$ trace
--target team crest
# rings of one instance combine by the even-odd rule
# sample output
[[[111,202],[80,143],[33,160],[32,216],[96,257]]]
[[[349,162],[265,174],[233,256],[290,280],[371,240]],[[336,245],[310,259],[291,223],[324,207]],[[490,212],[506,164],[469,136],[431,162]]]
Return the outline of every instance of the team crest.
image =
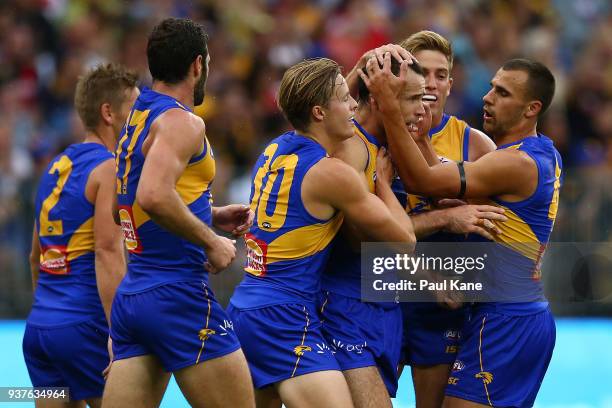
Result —
[[[299,345],[294,348],[294,352],[296,355],[297,356],[301,356],[307,351],[312,351],[312,348],[309,346]]]
[[[213,329],[205,328],[199,331],[199,338],[201,341],[205,341],[211,336],[217,333],[216,332],[214,329]]]
[[[475,378],[481,378],[486,385],[490,384],[493,380],[493,374],[489,372],[484,371],[478,372],[480,373],[475,374]]]

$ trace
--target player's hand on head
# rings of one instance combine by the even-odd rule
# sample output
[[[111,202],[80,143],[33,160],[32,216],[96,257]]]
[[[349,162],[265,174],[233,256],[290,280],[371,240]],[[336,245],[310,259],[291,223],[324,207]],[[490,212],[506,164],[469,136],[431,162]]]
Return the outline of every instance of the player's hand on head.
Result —
[[[236,255],[236,249],[235,245],[236,241],[220,236],[218,236],[214,243],[206,249],[206,253],[208,260],[203,267],[210,273],[218,273],[227,268],[233,261]]]
[[[404,48],[397,44],[389,43],[376,48],[365,53],[362,57],[363,62],[372,57],[376,57],[376,58],[382,66],[384,62],[384,55],[388,53],[399,62],[408,61],[409,65],[413,63],[413,61],[417,61],[415,57],[408,51]]]
[[[254,214],[249,206],[240,204],[234,204],[222,207],[217,207],[214,213],[213,222],[214,227],[226,232],[230,233],[236,237],[241,236],[248,232],[253,222]]]
[[[495,225],[494,221],[499,222],[505,222],[507,219],[502,208],[488,205],[464,205],[451,208],[446,210],[448,219],[446,230],[451,233],[462,234],[476,233],[490,240],[494,240],[494,236],[501,233],[499,227]]]
[[[372,96],[379,105],[384,102],[397,102],[397,100],[405,88],[407,82],[408,60],[401,63],[399,76],[392,73],[391,66],[391,54],[387,52],[384,54],[382,67],[379,63],[376,57],[370,58],[363,69],[358,69],[358,73],[368,88]]]
[[[383,182],[390,185],[392,181],[395,174],[395,170],[392,161],[391,157],[385,147],[381,147],[378,152],[376,160],[376,182]]]

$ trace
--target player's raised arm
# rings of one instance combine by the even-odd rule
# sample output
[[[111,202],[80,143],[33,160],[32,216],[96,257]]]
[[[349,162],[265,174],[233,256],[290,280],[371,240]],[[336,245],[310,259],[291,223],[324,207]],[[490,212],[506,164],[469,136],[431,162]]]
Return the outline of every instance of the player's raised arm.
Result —
[[[172,233],[203,247],[215,272],[226,268],[235,256],[235,248],[232,241],[218,235],[192,213],[183,201],[176,189],[176,184],[191,158],[200,151],[205,140],[205,127],[202,120],[189,113],[179,109],[171,109],[154,122],[150,136],[153,140],[147,153],[136,195],[136,201],[155,222]]]
[[[396,161],[403,164],[398,170],[407,190],[427,196],[442,197],[482,197],[522,190],[526,187],[522,181],[536,173],[535,163],[526,154],[515,151],[496,151],[489,153],[474,163],[445,163],[430,167],[416,145],[402,119],[400,106],[393,88],[398,83],[406,80],[407,67],[403,65],[399,78],[394,75],[392,81],[388,81],[390,69],[390,56],[386,55],[382,69],[371,58],[366,67],[369,75],[360,75],[376,99],[381,111],[391,153]]]
[[[96,281],[100,298],[107,320],[110,325],[110,312],[112,303],[116,290],[125,274],[126,265],[122,234],[120,227],[114,223],[112,211],[111,211],[113,199],[116,195],[115,188],[115,169],[114,160],[109,159],[93,170],[87,183],[92,185],[87,190],[93,191],[94,201],[94,223],[93,230],[94,234],[95,264]]]
[[[375,195],[368,192],[356,171],[345,163],[337,159],[328,158],[322,160],[310,169],[304,180],[302,188],[302,195],[306,202],[310,201],[322,205],[328,205],[342,212],[347,220],[373,240],[381,241],[415,243],[414,231],[405,227],[403,223],[395,219],[383,201]]]

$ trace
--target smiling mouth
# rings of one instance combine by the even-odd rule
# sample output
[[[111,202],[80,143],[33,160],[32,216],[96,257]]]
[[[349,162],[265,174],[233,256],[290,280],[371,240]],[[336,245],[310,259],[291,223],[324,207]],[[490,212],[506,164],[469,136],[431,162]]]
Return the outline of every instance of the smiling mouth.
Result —
[[[422,98],[423,101],[426,102],[436,102],[438,99],[436,95],[430,94],[424,94]]]
[[[409,131],[412,132],[418,132],[418,127],[416,123],[412,122],[406,122],[406,125]],[[420,119],[419,120],[420,122]]]

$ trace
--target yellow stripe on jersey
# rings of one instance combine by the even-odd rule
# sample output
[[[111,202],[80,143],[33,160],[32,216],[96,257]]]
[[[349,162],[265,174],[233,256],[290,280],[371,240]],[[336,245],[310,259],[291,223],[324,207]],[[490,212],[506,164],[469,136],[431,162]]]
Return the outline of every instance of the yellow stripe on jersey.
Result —
[[[130,140],[125,157],[125,166],[124,173],[122,177],[122,184],[124,187],[127,186],[127,181],[128,177],[131,167],[131,157],[140,135],[145,126],[147,118],[150,112],[150,110],[141,111],[135,110],[132,114],[129,125],[132,126],[137,126],[133,133]],[[121,144],[120,147],[117,157],[119,157],[121,150]]]
[[[214,160],[211,155],[211,150],[207,140],[205,140],[207,151],[204,157],[197,161],[188,165],[177,182],[176,189],[184,203],[188,205],[197,200],[208,188],[214,178],[216,169]],[[138,220],[135,220],[138,227]]]
[[[335,236],[342,224],[343,216],[339,213],[325,223],[307,225],[290,231],[273,240],[267,247],[267,265],[276,262],[306,258],[326,248]]]
[[[549,207],[548,218],[554,222],[556,218],[558,208],[559,198],[559,191],[561,184],[561,179],[560,181],[561,173],[561,169],[557,161],[555,159],[555,179],[553,187],[554,190],[552,199]]]
[[[88,252],[94,251],[94,235],[93,231],[94,225],[94,218],[91,217],[78,227],[78,229],[74,231],[68,243],[67,249],[68,255],[67,259],[70,261]]]
[[[494,221],[495,225],[501,230],[500,234],[494,235],[495,241],[504,245],[535,261],[538,259],[541,244],[529,224],[514,212],[505,206],[499,206],[505,210],[504,215],[509,219],[504,222]]]

